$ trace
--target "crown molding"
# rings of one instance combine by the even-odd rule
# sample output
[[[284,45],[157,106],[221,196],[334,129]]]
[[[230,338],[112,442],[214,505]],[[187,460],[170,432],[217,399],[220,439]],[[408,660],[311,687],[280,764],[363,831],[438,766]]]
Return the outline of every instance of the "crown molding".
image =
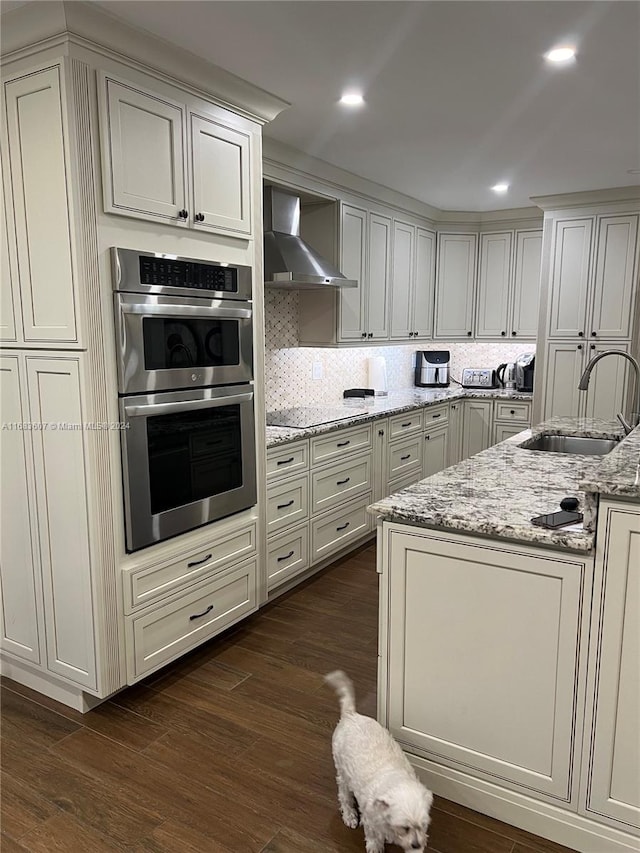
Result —
[[[59,43],[61,37],[106,49],[115,59],[126,62],[128,58],[149,71],[185,84],[207,94],[221,106],[229,108],[263,124],[272,120],[284,109],[290,106],[288,102],[181,48],[144,30],[129,25],[91,3],[65,0],[33,0],[24,5],[2,15],[1,42],[3,64],[25,57],[30,51],[36,53],[53,43]]]
[[[531,197],[531,201],[544,211],[563,209],[575,207],[586,207],[601,204],[609,204],[619,202],[640,202],[640,185],[621,187],[541,196]]]

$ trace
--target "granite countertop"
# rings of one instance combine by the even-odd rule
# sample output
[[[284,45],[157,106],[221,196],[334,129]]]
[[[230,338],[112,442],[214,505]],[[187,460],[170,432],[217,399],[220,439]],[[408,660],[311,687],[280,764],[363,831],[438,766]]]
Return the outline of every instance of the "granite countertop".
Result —
[[[588,455],[553,453],[529,450],[520,446],[527,439],[542,432],[596,437],[621,438],[622,432],[617,422],[592,419],[555,419],[528,430],[380,501],[368,508],[370,512],[387,520],[434,528],[439,528],[589,553],[594,547],[597,510],[596,492],[622,494],[606,490],[613,488],[629,490],[636,474],[629,467],[629,456],[638,465],[640,453],[640,427],[606,457]],[[549,530],[532,525],[530,519],[535,516],[558,511],[560,500],[568,495],[578,497],[585,523],[557,530]],[[636,483],[636,496],[640,497],[640,489]]]
[[[315,406],[316,409],[325,408],[328,417],[335,416],[337,410],[350,413],[348,417],[309,427],[301,428],[266,426],[266,444],[268,448],[284,443],[315,436],[383,417],[458,399],[498,399],[532,401],[532,393],[500,389],[479,390],[457,387],[446,389],[409,389],[391,392],[387,397],[376,397],[370,402],[357,401],[333,406]]]

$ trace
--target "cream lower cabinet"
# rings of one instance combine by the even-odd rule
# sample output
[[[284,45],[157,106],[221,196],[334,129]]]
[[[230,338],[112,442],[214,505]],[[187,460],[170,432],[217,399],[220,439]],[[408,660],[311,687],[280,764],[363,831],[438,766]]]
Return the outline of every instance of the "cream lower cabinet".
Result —
[[[638,616],[640,597],[640,504],[608,502],[600,502],[598,535],[599,555],[596,562],[587,701],[587,722],[585,728],[582,810],[585,814],[596,816],[619,828],[640,836],[640,632]]]
[[[591,578],[589,561],[576,556],[460,536],[420,531],[405,526],[385,524],[382,542],[381,685],[388,727],[404,749],[436,766],[449,767],[494,783],[564,804],[575,801],[577,789],[573,767],[581,729],[586,657],[583,633],[588,615]]]
[[[456,464],[463,459],[462,444],[462,437],[464,410],[464,405],[463,401],[450,402],[449,413],[448,463],[449,466]]]
[[[433,406],[424,410],[423,459],[423,466],[422,477],[426,478],[448,467],[449,463],[449,404],[441,406]]]
[[[497,444],[528,428],[531,420],[531,401],[509,401],[495,400],[494,404],[492,434],[492,445]]]
[[[464,408],[462,432],[462,458],[465,459],[488,448],[492,443],[493,400],[464,400]]]

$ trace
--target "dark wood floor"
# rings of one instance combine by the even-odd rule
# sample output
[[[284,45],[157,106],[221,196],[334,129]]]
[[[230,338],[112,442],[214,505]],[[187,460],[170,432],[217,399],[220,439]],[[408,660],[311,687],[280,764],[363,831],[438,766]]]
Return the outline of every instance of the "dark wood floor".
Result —
[[[337,699],[323,683],[322,674],[339,666],[349,673],[357,686],[359,711],[375,716],[377,584],[373,544],[336,564],[232,630],[137,686],[127,689],[85,716],[5,680],[2,691],[2,849],[6,853],[29,850],[37,853],[126,850],[141,853],[326,853],[364,851],[362,830],[346,829],[338,814],[329,739],[337,718]],[[566,853],[567,849],[438,798],[432,813],[430,851],[442,853]]]

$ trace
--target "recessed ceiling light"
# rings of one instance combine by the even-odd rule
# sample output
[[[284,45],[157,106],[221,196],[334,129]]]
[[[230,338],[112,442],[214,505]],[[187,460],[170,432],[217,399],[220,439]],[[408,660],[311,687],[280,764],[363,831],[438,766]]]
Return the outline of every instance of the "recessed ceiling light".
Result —
[[[509,184],[505,183],[498,183],[491,188],[494,192],[499,193],[505,193],[507,192],[509,188]]]
[[[364,104],[364,99],[362,94],[358,92],[345,92],[340,99],[340,103],[350,106],[358,106]]]
[[[576,53],[575,48],[568,46],[562,46],[553,49],[546,53],[545,57],[548,62],[555,63],[561,63],[566,62],[574,58]]]

